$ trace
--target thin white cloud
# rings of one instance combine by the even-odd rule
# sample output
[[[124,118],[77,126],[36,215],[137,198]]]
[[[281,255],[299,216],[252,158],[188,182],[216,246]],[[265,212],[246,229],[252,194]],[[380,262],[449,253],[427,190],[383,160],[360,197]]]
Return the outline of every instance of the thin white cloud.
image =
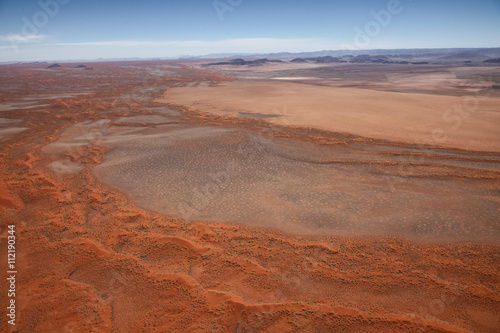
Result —
[[[0,42],[4,42],[25,43],[29,43],[40,42],[48,38],[49,37],[48,35],[40,34],[10,34],[8,35],[0,35]]]
[[[270,53],[287,51],[290,52],[313,51],[325,49],[331,49],[335,47],[335,43],[326,40],[318,39],[290,39],[268,38],[243,38],[241,39],[230,39],[214,41],[203,41],[199,40],[183,41],[137,41],[133,40],[119,41],[99,41],[56,43],[46,45],[57,47],[64,49],[79,49],[82,53],[85,50],[94,53],[91,49],[97,50],[102,54],[119,56],[124,54],[128,54],[140,57],[171,56],[175,57],[185,55],[190,55],[194,56],[218,53]]]
[[[242,39],[229,39],[217,41],[146,41],[111,41],[77,42],[61,43],[49,44],[56,46],[111,46],[124,47],[147,46],[165,46],[186,47],[190,48],[197,47],[225,47],[249,47],[258,46],[259,48],[273,46],[271,47],[306,45],[316,44],[320,41],[317,39],[287,39],[265,38],[246,38]]]
[[[244,38],[240,39],[231,39],[212,41],[193,40],[189,41],[142,41],[138,40],[67,42],[50,43],[46,42],[38,43],[18,43],[20,47],[11,42],[14,47],[4,50],[0,49],[0,61],[32,61],[62,59],[86,59],[109,58],[126,58],[135,57],[142,58],[165,57],[199,56],[213,54],[232,53],[245,54],[254,53],[303,52],[333,49],[337,48],[338,41],[312,38],[295,39],[265,38]]]

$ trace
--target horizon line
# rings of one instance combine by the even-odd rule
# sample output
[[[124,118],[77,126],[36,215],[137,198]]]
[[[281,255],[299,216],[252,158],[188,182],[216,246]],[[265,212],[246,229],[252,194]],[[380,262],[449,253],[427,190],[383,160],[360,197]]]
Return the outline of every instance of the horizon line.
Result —
[[[12,60],[0,61],[0,64],[29,64],[36,63],[57,62],[68,63],[84,61],[90,61],[94,62],[103,61],[128,61],[135,60],[139,61],[156,60],[182,60],[206,58],[221,59],[233,57],[240,55],[250,57],[284,54],[294,55],[308,53],[331,52],[341,52],[345,53],[354,52],[354,53],[375,51],[394,51],[439,50],[477,50],[500,49],[500,46],[487,46],[483,47],[440,47],[442,48],[430,47],[400,48],[378,48],[356,49],[326,49],[311,51],[304,51],[292,52],[288,51],[270,52],[257,53],[237,52],[231,52],[211,53],[200,55],[188,55],[157,57],[159,56],[145,57],[127,57],[119,58],[109,57],[105,58],[99,57],[100,58],[64,59],[44,59],[25,61]],[[82,43],[71,43],[66,45],[91,45],[84,42]],[[50,44],[53,45],[63,45],[60,43],[58,44]],[[102,44],[106,42],[98,42]]]

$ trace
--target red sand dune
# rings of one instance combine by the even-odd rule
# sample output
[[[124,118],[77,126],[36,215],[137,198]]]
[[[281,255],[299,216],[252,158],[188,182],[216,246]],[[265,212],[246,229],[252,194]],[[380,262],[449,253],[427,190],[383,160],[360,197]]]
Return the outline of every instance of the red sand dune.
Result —
[[[500,332],[498,312],[500,304],[499,281],[500,258],[498,245],[481,243],[418,243],[394,237],[339,237],[331,236],[303,237],[282,232],[225,223],[189,222],[140,208],[125,195],[97,181],[90,169],[104,160],[107,148],[96,145],[75,151],[63,157],[84,167],[78,173],[56,173],[49,164],[62,158],[42,151],[45,146],[58,140],[65,130],[81,122],[149,114],[148,103],[131,95],[144,87],[136,81],[145,74],[141,69],[124,63],[93,65],[95,71],[82,77],[71,76],[72,69],[57,69],[66,76],[56,76],[53,71],[31,70],[24,65],[1,68],[9,83],[24,82],[32,93],[59,93],[68,87],[91,88],[91,94],[47,100],[48,106],[2,112],[2,117],[22,119],[21,126],[30,128],[0,144],[0,201],[1,229],[0,248],[7,249],[7,226],[15,223],[17,240],[17,324],[14,328],[6,323],[7,283],[0,283],[1,331],[10,332],[364,332]],[[162,76],[156,84],[160,86],[184,82],[221,80],[226,78],[211,72],[204,72],[181,66],[174,68],[179,77]],[[214,119],[209,115],[184,113],[185,121],[198,124]],[[7,100],[22,97],[23,92],[1,90],[0,99]],[[228,119],[232,126],[253,126],[252,120]],[[140,63],[144,67],[160,66],[164,63]],[[6,272],[6,257],[2,256],[1,270]],[[160,89],[153,98],[158,98],[164,91]]]

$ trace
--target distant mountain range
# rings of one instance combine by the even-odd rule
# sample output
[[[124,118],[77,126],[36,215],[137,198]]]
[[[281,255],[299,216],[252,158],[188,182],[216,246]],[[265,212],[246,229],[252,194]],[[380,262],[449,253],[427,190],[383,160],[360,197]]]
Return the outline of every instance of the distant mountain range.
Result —
[[[207,66],[210,65],[233,65],[240,66],[244,65],[251,66],[258,66],[263,65],[270,62],[274,62],[283,63],[283,61],[281,60],[270,60],[266,58],[262,59],[253,60],[247,61],[243,59],[239,58],[235,59],[233,59],[229,61],[213,63],[206,64]]]
[[[419,62],[431,60],[435,62],[463,61],[480,62],[497,58],[500,58],[500,48],[448,48],[444,49],[388,49],[366,50],[326,50],[314,52],[292,53],[287,52],[264,54],[210,54],[205,56],[193,57],[187,57],[184,59],[210,59],[233,58],[244,58],[289,59],[293,62],[301,62],[308,61],[320,63],[327,63],[344,62],[348,60],[351,62],[378,62],[382,63],[387,62]]]
[[[269,54],[264,58],[248,56],[246,60],[242,58],[238,58],[226,61],[213,62],[204,64],[204,66],[232,65],[237,66],[260,66],[265,64],[274,62],[309,63],[325,64],[334,63],[370,63],[389,64],[422,65],[432,63],[460,63],[464,65],[493,64],[500,64],[500,48],[496,49],[441,49],[433,50],[429,49],[421,50],[380,50],[358,51],[352,53],[362,53],[357,55],[349,54],[338,54],[339,51],[324,51],[308,53],[300,53],[301,57],[292,58],[298,54],[287,53],[287,57],[283,57],[283,54]],[[271,57],[279,55],[279,59]],[[330,53],[329,55],[323,55],[325,52]]]
[[[495,61],[500,58],[500,48],[440,48],[438,49],[387,49],[365,50],[325,50],[313,52],[289,53],[291,52],[269,53],[227,53],[211,54],[200,56],[185,56],[177,58],[168,57],[140,58],[121,58],[105,59],[101,58],[93,60],[53,60],[49,62],[67,63],[80,62],[100,62],[123,61],[158,60],[171,60],[175,59],[188,60],[211,59],[215,60],[235,58],[235,59],[221,62],[221,63],[228,62],[233,65],[242,65],[257,66],[262,64],[263,59],[267,59],[267,62],[273,62],[277,60],[297,62],[310,62],[323,63],[346,62],[375,62],[402,63],[407,62],[411,63],[432,61],[433,62],[470,62],[475,63],[484,62],[492,64],[499,62]],[[47,63],[45,62],[30,62],[33,63]]]

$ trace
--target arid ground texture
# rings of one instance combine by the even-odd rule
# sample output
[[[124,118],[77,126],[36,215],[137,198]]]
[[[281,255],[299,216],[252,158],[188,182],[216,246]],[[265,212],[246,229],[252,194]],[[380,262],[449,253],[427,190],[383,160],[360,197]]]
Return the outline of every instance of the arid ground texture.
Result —
[[[471,66],[442,64],[266,63],[261,66],[208,65],[209,60],[99,62],[89,64],[67,63],[51,68],[41,63],[0,66],[0,237],[2,275],[7,273],[8,226],[16,225],[16,326],[7,324],[8,283],[0,283],[1,332],[453,332],[500,332],[500,68],[492,64]]]

